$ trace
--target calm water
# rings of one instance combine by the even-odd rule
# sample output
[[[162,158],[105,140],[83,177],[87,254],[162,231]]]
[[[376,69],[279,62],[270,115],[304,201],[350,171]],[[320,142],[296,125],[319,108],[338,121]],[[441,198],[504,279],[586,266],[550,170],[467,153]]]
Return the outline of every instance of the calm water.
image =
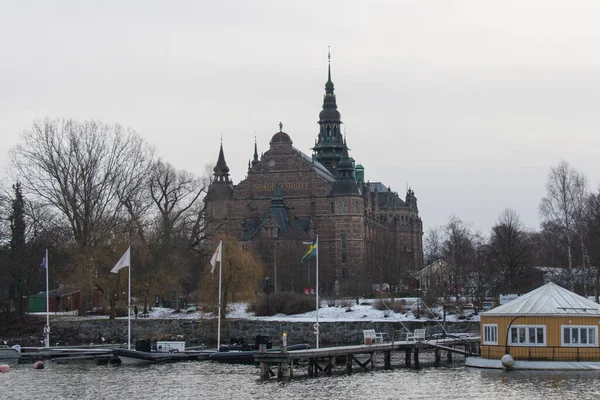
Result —
[[[258,368],[251,366],[236,366],[203,362],[169,364],[143,367],[99,366],[88,364],[58,365],[48,362],[45,370],[33,370],[31,363],[12,367],[11,373],[0,374],[0,399],[135,399],[368,399],[583,399],[597,399],[600,394],[600,372],[555,372],[493,371],[468,369],[458,364],[452,367],[440,368],[429,367],[418,370],[395,369],[390,371],[360,372],[349,376],[341,374],[332,377],[302,378],[285,383],[258,381]],[[305,376],[307,368],[300,366],[298,372]]]

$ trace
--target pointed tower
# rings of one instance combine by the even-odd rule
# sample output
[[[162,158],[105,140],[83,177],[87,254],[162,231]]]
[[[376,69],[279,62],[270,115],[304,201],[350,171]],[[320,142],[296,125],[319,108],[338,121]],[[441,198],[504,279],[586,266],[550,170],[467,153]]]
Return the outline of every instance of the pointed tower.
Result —
[[[205,211],[207,226],[206,230],[209,235],[216,235],[217,231],[226,232],[230,229],[228,225],[222,222],[230,213],[229,209],[233,198],[234,186],[229,176],[229,168],[225,160],[222,142],[221,144],[218,159],[214,169],[213,179],[209,187],[207,193],[204,199],[205,205]]]
[[[229,176],[229,169],[226,163],[223,150],[223,146],[221,142],[220,150],[217,162],[213,170],[214,172],[213,177],[214,175],[214,182],[226,183],[230,183]]]
[[[343,154],[344,142],[341,131],[341,115],[337,109],[336,98],[334,92],[334,85],[331,79],[330,53],[328,53],[328,80],[325,85],[325,93],[322,112],[321,110],[318,123],[320,128],[316,144],[313,149],[315,158],[318,161],[331,171],[336,176],[335,170]]]
[[[255,138],[254,154],[253,159],[251,165],[253,167],[259,163],[258,153],[257,151],[257,147],[256,136]]]
[[[232,199],[234,187],[232,182],[229,177],[229,168],[225,160],[222,142],[221,144],[218,159],[218,160],[214,168],[213,180],[209,187],[206,198],[207,201],[218,200],[227,200]]]

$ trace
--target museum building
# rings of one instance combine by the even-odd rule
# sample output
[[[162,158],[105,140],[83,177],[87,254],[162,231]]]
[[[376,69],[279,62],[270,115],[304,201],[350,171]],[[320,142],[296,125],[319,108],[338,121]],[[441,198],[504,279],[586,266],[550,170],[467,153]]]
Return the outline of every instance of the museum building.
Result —
[[[279,260],[284,260],[284,249],[298,248],[301,254],[304,242],[319,238],[319,263],[320,289],[323,293],[340,295],[362,293],[380,284],[398,285],[410,270],[420,269],[423,265],[422,236],[422,224],[414,192],[408,188],[404,199],[380,182],[365,181],[365,168],[349,156],[349,150],[341,129],[341,116],[338,110],[329,64],[323,106],[319,116],[319,132],[310,156],[293,146],[292,138],[280,128],[271,138],[268,150],[259,157],[255,141],[253,159],[248,163],[247,177],[236,185],[231,180],[222,143],[214,170],[214,176],[205,199],[207,230],[213,239],[225,234],[238,238],[247,248],[271,241],[275,250],[278,243],[287,245],[280,248]],[[299,268],[300,258],[294,257],[298,264],[286,268]]]

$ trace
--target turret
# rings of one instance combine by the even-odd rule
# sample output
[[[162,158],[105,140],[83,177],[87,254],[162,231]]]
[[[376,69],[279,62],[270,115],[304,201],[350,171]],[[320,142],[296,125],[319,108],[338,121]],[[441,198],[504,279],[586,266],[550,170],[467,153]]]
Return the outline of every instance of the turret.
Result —
[[[364,182],[364,168],[362,164],[358,164],[357,166],[356,164],[355,171],[356,180],[361,186]]]
[[[348,153],[348,149],[345,140],[343,146],[342,157],[337,166],[337,171],[336,181],[332,188],[332,194],[337,195],[359,195],[360,193],[359,187],[354,177],[354,168]]]
[[[406,201],[407,206],[413,211],[418,213],[417,199],[415,195],[413,190],[409,188],[407,191],[406,198],[405,203]]]
[[[218,159],[218,160],[214,168],[213,180],[210,185],[206,196],[206,200],[213,200],[217,199],[222,200],[227,200],[232,198],[233,194],[233,184],[229,177],[229,168],[225,160],[222,142],[221,144]]]
[[[214,172],[214,182],[230,183],[229,176],[229,169],[226,163],[223,150],[223,146],[221,142],[219,155],[218,160],[213,170]]]

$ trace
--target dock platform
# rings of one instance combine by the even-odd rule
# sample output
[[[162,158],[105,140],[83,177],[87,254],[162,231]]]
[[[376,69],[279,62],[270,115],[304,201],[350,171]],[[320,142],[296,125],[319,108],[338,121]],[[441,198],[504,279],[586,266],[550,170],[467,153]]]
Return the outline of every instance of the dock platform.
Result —
[[[401,341],[371,344],[331,347],[315,349],[299,350],[291,352],[283,350],[279,352],[272,352],[260,351],[255,354],[255,359],[260,365],[260,379],[267,380],[275,376],[279,379],[293,378],[294,374],[294,364],[301,360],[308,361],[308,373],[310,377],[317,376],[321,373],[331,375],[340,359],[344,360],[346,373],[351,374],[354,369],[354,364],[358,365],[361,370],[373,370],[375,366],[375,358],[377,353],[383,353],[383,369],[391,369],[392,352],[404,352],[404,367],[419,366],[419,352],[424,351],[432,351],[435,355],[435,363],[440,364],[442,351],[447,354],[447,359],[451,362],[453,353],[468,356],[479,354],[480,337],[449,338],[414,341]],[[369,355],[366,359],[359,359],[356,355]],[[273,367],[277,367],[277,372],[273,372]]]

